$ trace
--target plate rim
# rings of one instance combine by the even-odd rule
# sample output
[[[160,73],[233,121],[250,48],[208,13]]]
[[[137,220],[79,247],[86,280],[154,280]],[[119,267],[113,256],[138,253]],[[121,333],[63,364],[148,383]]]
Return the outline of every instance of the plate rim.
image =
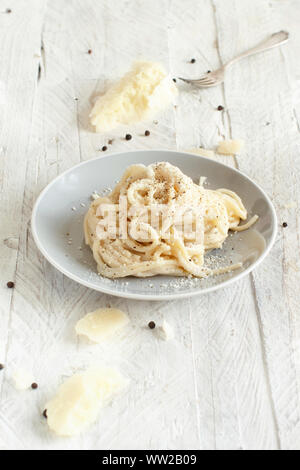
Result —
[[[267,193],[251,178],[238,169],[212,159],[198,155],[192,152],[168,149],[158,149],[137,149],[111,153],[80,162],[56,176],[53,180],[48,183],[38,196],[33,207],[31,217],[31,230],[36,246],[50,264],[63,274],[74,281],[91,289],[106,294],[122,298],[148,301],[159,301],[193,297],[193,296],[206,294],[226,287],[235,282],[240,280],[254,270],[265,258],[269,253],[274,244],[278,230],[278,218],[273,204]],[[261,191],[268,203],[272,214],[273,228],[272,234],[269,243],[262,254],[258,257],[256,261],[243,271],[235,276],[221,283],[201,289],[197,288],[191,292],[159,294],[151,294],[146,296],[142,294],[123,292],[115,292],[108,287],[103,286],[91,286],[90,282],[82,279],[57,263],[48,253],[39,239],[36,223],[36,218],[38,207],[40,202],[47,192],[58,180],[79,167],[90,163],[96,160],[100,160],[127,153],[151,153],[154,152],[163,152],[167,154],[185,154],[211,163],[213,161],[217,166],[224,167],[244,177],[260,191]]]

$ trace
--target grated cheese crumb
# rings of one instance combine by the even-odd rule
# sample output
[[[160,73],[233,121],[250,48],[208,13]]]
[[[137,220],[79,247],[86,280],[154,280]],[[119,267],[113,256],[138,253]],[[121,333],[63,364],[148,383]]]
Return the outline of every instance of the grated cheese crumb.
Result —
[[[218,154],[231,155],[239,154],[243,147],[244,147],[245,141],[240,139],[236,139],[236,140],[229,139],[229,140],[220,141],[218,146],[217,151]]]
[[[100,196],[95,190],[91,195],[91,199],[95,200],[99,198]]]
[[[203,176],[201,176],[199,180],[199,186],[203,186],[205,181],[206,181],[207,177]]]
[[[161,326],[157,329],[158,333],[161,338],[162,339],[166,341],[174,339],[175,336],[173,328],[166,320],[163,320],[163,322]]]

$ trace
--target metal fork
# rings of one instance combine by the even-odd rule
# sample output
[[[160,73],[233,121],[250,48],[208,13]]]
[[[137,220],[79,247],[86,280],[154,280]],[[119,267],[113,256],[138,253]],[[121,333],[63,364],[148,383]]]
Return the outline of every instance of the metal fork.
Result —
[[[265,40],[254,47],[244,52],[238,56],[234,58],[217,70],[212,72],[208,72],[198,79],[189,79],[177,77],[187,83],[192,84],[200,88],[212,87],[220,84],[224,81],[226,69],[233,64],[241,59],[246,57],[272,48],[280,45],[288,41],[289,37],[289,33],[285,31],[281,31],[273,34]]]

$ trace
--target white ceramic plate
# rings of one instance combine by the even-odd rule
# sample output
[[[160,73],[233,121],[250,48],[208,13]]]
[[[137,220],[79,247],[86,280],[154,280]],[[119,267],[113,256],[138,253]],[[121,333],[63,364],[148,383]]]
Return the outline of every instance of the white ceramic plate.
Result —
[[[272,204],[265,192],[246,176],[234,169],[210,159],[182,152],[159,150],[135,151],[107,155],[81,163],[60,175],[43,190],[35,204],[32,216],[32,232],[38,248],[52,265],[71,279],[90,288],[109,294],[129,298],[149,300],[160,300],[187,297],[216,290],[242,278],[257,266],[264,258],[270,250],[275,238],[277,229],[277,218]],[[159,276],[141,279],[132,277],[118,280],[110,280],[99,276],[90,249],[83,243],[83,221],[84,215],[91,201],[90,196],[95,189],[100,193],[109,188],[113,188],[128,166],[135,163],[149,164],[161,161],[167,161],[176,166],[198,183],[200,176],[207,176],[207,187],[213,189],[224,187],[237,192],[242,199],[250,215],[259,214],[259,221],[250,230],[234,233],[229,236],[221,250],[215,250],[208,255],[219,259],[218,264],[227,265],[231,262],[243,261],[243,266],[239,270],[205,279],[194,279]],[[73,243],[68,243],[71,237]]]

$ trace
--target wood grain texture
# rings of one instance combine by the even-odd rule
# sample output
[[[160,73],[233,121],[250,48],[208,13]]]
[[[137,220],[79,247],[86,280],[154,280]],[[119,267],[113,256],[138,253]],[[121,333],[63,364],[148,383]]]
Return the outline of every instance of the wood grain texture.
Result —
[[[296,317],[300,307],[295,303],[295,290],[299,282],[299,272],[293,266],[297,266],[299,251],[299,213],[295,207],[291,212],[284,207],[291,201],[299,201],[299,159],[297,147],[299,148],[299,131],[293,114],[292,95],[284,52],[279,49],[256,56],[245,63],[236,65],[235,76],[230,74],[225,85],[225,95],[231,118],[231,129],[234,134],[245,138],[248,143],[247,158],[238,158],[239,168],[246,172],[265,188],[274,201],[279,217],[280,226],[285,219],[288,223],[289,230],[280,229],[275,247],[265,264],[251,275],[256,298],[258,318],[261,324],[272,398],[276,414],[280,445],[284,448],[298,447],[299,427],[298,423],[299,407],[299,361],[297,357],[299,342],[299,322]],[[224,60],[237,52],[237,43],[242,48],[248,47],[255,38],[259,39],[281,27],[280,18],[275,16],[272,6],[267,2],[252,2],[242,8],[240,2],[233,2],[233,11],[240,19],[240,29],[236,32],[239,42],[232,42],[226,37],[220,38],[220,52]],[[220,2],[216,2],[217,12],[217,20],[220,25],[219,31],[226,33],[225,27],[233,16],[227,14]],[[242,98],[234,85],[234,81],[243,82],[244,86]],[[251,22],[251,34],[243,34]],[[247,106],[241,105],[244,96],[247,96]],[[257,171],[261,166],[263,158],[264,171]]]
[[[299,261],[299,176],[300,172],[299,143],[300,64],[298,56],[300,8],[297,0],[152,0],[150,9],[148,0],[51,0],[10,0],[11,14],[5,13],[7,3],[0,0],[0,124],[0,185],[1,197],[0,256],[1,269],[0,304],[0,362],[7,366],[0,373],[0,449],[161,449],[299,449],[300,380]],[[281,228],[274,248],[263,264],[249,277],[227,289],[186,301],[150,303],[113,298],[79,286],[53,269],[36,249],[30,230],[30,217],[33,204],[41,189],[58,174],[78,162],[99,156],[101,147],[112,137],[114,142],[109,152],[140,148],[190,148],[198,146],[214,148],[223,137],[245,138],[247,148],[238,158],[215,156],[219,160],[239,168],[264,187],[275,203],[280,223],[288,221],[287,229]],[[178,106],[163,113],[155,125],[152,121],[129,127],[134,137],[129,143],[122,138],[128,129],[122,128],[106,135],[93,134],[88,122],[88,114],[96,94],[104,91],[110,82],[126,71],[132,61],[141,58],[163,62],[173,76],[198,76],[217,67],[270,33],[283,28],[290,30],[293,37],[288,45],[248,59],[234,66],[227,76],[224,86],[201,91],[179,83]],[[45,403],[64,377],[100,359],[119,366],[132,381],[128,391],[103,411],[98,421],[83,435],[69,440],[56,438],[48,430],[42,414]],[[131,318],[131,325],[112,345],[90,346],[75,337],[74,324],[84,313],[106,305],[122,308]],[[11,374],[22,363],[33,370],[40,387],[35,391],[17,392],[12,385]],[[161,342],[146,326],[150,319],[160,323],[164,317],[175,327],[176,342]],[[6,289],[7,280],[15,280],[15,290]],[[152,132],[148,139],[142,135],[146,127]],[[215,110],[220,103],[225,107],[224,113]],[[193,56],[196,64],[188,63]]]

